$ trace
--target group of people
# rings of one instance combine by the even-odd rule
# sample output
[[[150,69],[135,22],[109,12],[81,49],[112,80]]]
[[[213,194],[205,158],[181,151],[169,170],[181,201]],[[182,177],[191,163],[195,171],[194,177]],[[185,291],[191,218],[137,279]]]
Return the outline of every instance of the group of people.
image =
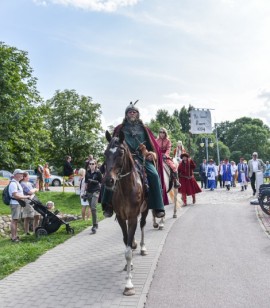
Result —
[[[17,233],[18,225],[18,221],[22,218],[24,222],[24,231],[25,235],[30,235],[30,222],[32,222],[32,227],[33,231],[39,226],[40,222],[41,214],[34,210],[31,204],[30,200],[37,198],[35,194],[39,189],[33,186],[29,179],[29,173],[24,171],[20,169],[14,169],[13,176],[8,187],[8,192],[10,197],[11,219],[11,238],[12,242],[19,242],[20,240]],[[53,201],[48,201],[46,205],[50,206]],[[23,200],[24,205],[22,208],[21,203]]]
[[[219,182],[221,188],[226,187],[227,191],[232,187],[236,187],[236,181],[240,184],[241,191],[247,190],[248,182],[250,182],[253,191],[253,195],[255,195],[257,190],[256,187],[256,176],[258,171],[262,172],[265,179],[270,179],[270,166],[268,160],[265,164],[262,160],[258,158],[258,153],[253,151],[252,158],[247,162],[242,156],[239,160],[239,163],[237,164],[233,161],[229,162],[228,158],[226,158],[217,166],[212,158],[207,162],[205,158],[201,164],[199,172],[201,180],[201,188],[205,188],[210,190],[214,190]]]
[[[114,129],[113,136],[119,136],[121,131],[124,133],[125,141],[128,146],[133,157],[144,166],[145,171],[149,187],[147,204],[149,209],[152,209],[155,216],[160,218],[165,216],[165,205],[169,204],[163,176],[163,163],[167,164],[171,171],[174,183],[174,187],[178,189],[182,196],[183,206],[187,206],[187,196],[192,196],[193,205],[196,201],[195,195],[201,192],[203,187],[213,190],[217,187],[217,182],[220,181],[220,186],[225,187],[230,191],[230,187],[235,185],[235,176],[238,176],[237,180],[243,191],[247,186],[247,182],[249,179],[255,196],[256,190],[255,183],[257,171],[264,171],[269,164],[265,165],[262,160],[258,159],[258,154],[254,151],[253,158],[247,164],[242,157],[238,165],[225,159],[218,167],[211,158],[207,163],[205,159],[200,166],[201,189],[194,178],[194,172],[196,164],[186,151],[181,141],[177,141],[177,146],[173,152],[173,157],[171,157],[171,143],[166,128],[160,128],[158,137],[156,138],[149,128],[145,126],[140,118],[140,114],[136,104],[131,102],[125,110],[125,116],[123,122]],[[112,202],[113,192],[106,189],[102,182],[103,176],[106,166],[106,162],[99,168],[92,154],[88,158],[85,162],[85,167],[78,170],[82,213],[82,219],[89,219],[92,214],[92,233],[96,233],[98,228],[97,205],[98,201],[101,202],[103,213],[105,217],[111,217],[113,214]],[[16,199],[25,199],[32,198],[37,190],[43,191],[43,176],[45,179],[45,190],[49,190],[48,186],[50,174],[48,163],[43,166],[39,165],[37,171],[39,183],[38,188],[31,188],[27,183],[27,174],[22,174],[19,168],[14,171],[14,180],[11,181],[10,190],[10,195],[15,197],[11,202],[12,215],[13,221],[11,228],[12,232],[12,240],[16,241],[17,235],[16,235],[18,212],[15,206],[19,204]],[[66,156],[64,167],[64,176],[67,185],[73,185],[74,170],[71,164],[71,156]],[[155,155],[149,155],[144,158],[140,149],[140,144],[144,144],[149,153],[155,153]],[[26,234],[30,232],[27,227],[27,220],[25,220],[25,228]],[[38,217],[34,221],[35,227],[38,223]],[[270,166],[268,172],[268,178],[270,178]],[[33,212],[33,217],[38,216],[37,213]]]
[[[39,192],[43,192],[45,187],[45,191],[50,191],[49,186],[50,179],[51,175],[49,165],[48,163],[45,163],[43,167],[41,164],[38,165],[36,171],[35,169],[37,176],[37,180],[36,187],[37,187]]]

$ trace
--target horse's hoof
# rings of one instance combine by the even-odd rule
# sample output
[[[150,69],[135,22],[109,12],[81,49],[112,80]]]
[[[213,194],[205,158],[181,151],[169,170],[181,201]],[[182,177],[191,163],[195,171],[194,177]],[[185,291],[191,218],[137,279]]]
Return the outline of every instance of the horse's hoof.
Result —
[[[123,271],[127,271],[127,264],[126,264],[123,270]],[[131,264],[131,270],[133,270],[133,264]]]
[[[147,251],[143,250],[141,250],[141,256],[145,256],[148,255]]]
[[[158,223],[154,223],[153,226],[154,228],[158,228],[159,227]]]
[[[135,294],[135,289],[133,288],[125,288],[124,293],[123,291],[123,295],[128,296],[136,295]]]
[[[164,226],[159,226],[159,230],[163,230],[164,228]]]
[[[135,244],[132,244],[132,250],[138,249],[137,248],[137,243],[133,243]]]
[[[175,214],[173,214],[173,218],[177,218],[177,215]]]

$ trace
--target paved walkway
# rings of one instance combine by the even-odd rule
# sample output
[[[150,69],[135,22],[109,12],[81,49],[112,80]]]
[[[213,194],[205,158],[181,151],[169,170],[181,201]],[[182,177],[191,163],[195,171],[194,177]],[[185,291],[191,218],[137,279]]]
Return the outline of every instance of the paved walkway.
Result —
[[[173,205],[166,206],[166,220],[165,229],[159,230],[152,227],[151,217],[149,214],[146,229],[146,247],[148,251],[148,256],[140,256],[139,246],[134,252],[133,265],[134,263],[133,280],[136,294],[130,298],[122,295],[126,282],[124,269],[125,261],[124,253],[125,249],[123,242],[121,230],[117,222],[113,218],[100,221],[97,235],[92,235],[89,228],[41,256],[37,261],[31,263],[0,281],[0,307],[28,307],[32,304],[37,307],[106,307],[143,307],[158,260],[168,233],[176,219],[173,219]],[[186,212],[188,208],[178,209],[178,218]],[[136,237],[139,244],[140,238],[139,227]]]
[[[125,274],[123,270],[125,263],[124,252],[125,248],[122,239],[122,235],[119,225],[113,218],[101,221],[96,235],[92,235],[89,228],[41,256],[37,261],[30,264],[0,281],[0,307],[27,307],[31,305],[43,308],[56,307],[144,307],[156,266],[167,236],[174,223],[188,211],[192,210],[192,206],[178,209],[178,218],[173,220],[173,206],[166,206],[166,221],[164,230],[153,229],[150,214],[147,221],[145,238],[148,255],[143,257],[139,253],[139,247],[134,252],[133,261],[134,265],[133,278],[136,294],[130,298],[122,295],[125,284]],[[252,198],[250,191],[236,193],[237,187],[234,192],[228,193],[228,199],[236,196],[247,201],[247,207]],[[256,209],[262,225],[268,220],[270,230],[270,219],[256,206],[252,206]],[[198,204],[203,203],[210,198],[211,191],[198,195]],[[218,202],[228,202],[231,200],[221,198]],[[139,227],[136,236],[138,243],[140,238]]]

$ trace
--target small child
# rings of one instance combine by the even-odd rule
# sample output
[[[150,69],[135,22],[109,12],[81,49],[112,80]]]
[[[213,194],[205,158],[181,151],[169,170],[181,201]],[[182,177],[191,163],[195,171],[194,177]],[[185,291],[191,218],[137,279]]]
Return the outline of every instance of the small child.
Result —
[[[48,201],[46,204],[47,209],[52,212],[53,211],[55,207],[54,206],[54,202],[52,201]]]

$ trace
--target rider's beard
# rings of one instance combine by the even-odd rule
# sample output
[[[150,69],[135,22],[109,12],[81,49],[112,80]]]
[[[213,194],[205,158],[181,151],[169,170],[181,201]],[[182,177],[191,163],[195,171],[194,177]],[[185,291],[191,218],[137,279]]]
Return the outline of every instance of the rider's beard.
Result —
[[[129,118],[128,114],[126,117],[127,121],[131,124],[136,124],[138,122],[139,118],[139,114],[136,114],[136,116],[130,116]]]

